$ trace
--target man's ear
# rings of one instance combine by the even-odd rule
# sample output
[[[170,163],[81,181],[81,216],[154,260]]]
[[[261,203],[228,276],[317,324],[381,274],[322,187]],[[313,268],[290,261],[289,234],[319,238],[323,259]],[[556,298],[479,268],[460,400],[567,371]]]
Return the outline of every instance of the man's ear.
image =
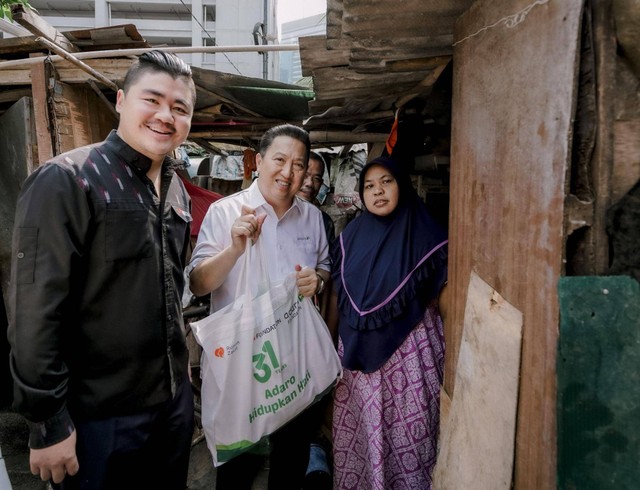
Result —
[[[261,163],[262,163],[262,157],[260,153],[256,153],[255,157],[256,165],[256,170],[259,171]]]
[[[125,95],[125,94],[122,88],[117,91],[116,107],[115,107],[117,112],[120,113],[121,111],[121,106],[123,102]]]

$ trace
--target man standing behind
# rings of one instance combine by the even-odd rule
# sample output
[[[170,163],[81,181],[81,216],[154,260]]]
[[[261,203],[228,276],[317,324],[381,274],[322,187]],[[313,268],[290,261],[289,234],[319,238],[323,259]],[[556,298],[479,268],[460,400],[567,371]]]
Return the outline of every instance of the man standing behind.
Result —
[[[302,198],[316,205],[319,204],[316,199],[323,183],[323,177],[325,169],[325,163],[323,157],[318,153],[311,151],[309,157],[309,161],[307,171],[301,188],[297,195]],[[330,246],[335,238],[335,225],[329,215],[325,212],[321,210],[322,215],[328,242]]]
[[[148,488],[185,489],[193,424],[193,400],[187,369],[188,358],[181,308],[183,277],[191,218],[188,195],[174,169],[176,162],[167,156],[188,137],[195,100],[195,89],[189,66],[172,54],[154,51],[142,55],[127,72],[123,89],[117,92],[118,128],[103,142],[60,155],[43,165],[26,180],[18,200],[13,241],[9,338],[11,349],[10,362],[15,384],[15,407],[28,419],[31,472],[63,489],[119,489]]]
[[[322,434],[321,427],[326,413],[330,408],[330,404],[332,400],[332,394],[328,394],[320,401],[310,408],[309,421],[313,428],[313,435],[310,450],[310,459],[304,484],[303,489],[311,488],[315,489],[326,488],[331,488],[331,478],[329,465],[325,463],[327,459],[327,445]],[[311,151],[309,157],[309,161],[303,184],[296,195],[317,206],[319,203],[316,198],[323,184],[323,177],[325,169],[325,162],[323,157],[318,153]],[[316,298],[317,305],[324,319],[330,324],[329,300],[331,292],[331,283],[324,288],[323,293]],[[326,235],[330,248],[335,238],[335,226],[331,217],[325,212],[321,210]],[[337,343],[337,331],[330,329],[333,338]]]
[[[320,212],[315,206],[296,197],[305,176],[310,148],[308,132],[296,126],[286,124],[269,129],[262,137],[256,160],[259,177],[249,188],[217,201],[211,205],[202,224],[190,267],[190,288],[195,295],[201,296],[211,292],[211,307],[214,312],[234,301],[240,273],[241,257],[244,252],[247,239],[263,241],[271,281],[279,281],[296,270],[298,291],[305,297],[310,297],[322,290],[323,285],[329,278],[329,265],[328,246]],[[307,410],[272,435],[269,478],[269,490],[300,490],[308,464],[309,446],[315,425],[308,420],[311,411]],[[261,459],[246,453],[218,467],[216,489],[221,490],[249,490]]]

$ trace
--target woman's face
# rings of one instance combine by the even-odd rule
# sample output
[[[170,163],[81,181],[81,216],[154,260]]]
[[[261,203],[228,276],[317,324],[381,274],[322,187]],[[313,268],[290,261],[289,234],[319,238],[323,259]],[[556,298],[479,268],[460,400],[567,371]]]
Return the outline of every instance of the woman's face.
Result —
[[[380,165],[373,165],[366,172],[364,179],[363,197],[365,206],[369,212],[378,216],[386,216],[392,213],[397,206],[399,199],[399,187],[396,180],[388,169]]]

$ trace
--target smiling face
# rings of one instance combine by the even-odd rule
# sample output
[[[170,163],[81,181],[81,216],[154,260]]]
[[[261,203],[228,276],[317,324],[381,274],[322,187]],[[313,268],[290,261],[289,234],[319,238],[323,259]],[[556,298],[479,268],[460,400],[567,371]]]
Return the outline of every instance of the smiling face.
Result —
[[[307,169],[304,177],[302,186],[298,192],[298,196],[310,202],[313,202],[317,195],[323,183],[324,164],[312,156],[310,156]]]
[[[287,136],[277,136],[263,154],[259,153],[256,156],[257,169],[259,173],[258,186],[264,198],[274,209],[279,217],[292,205],[295,195],[302,185],[307,165],[307,149],[304,143],[294,138]]]
[[[365,206],[369,212],[378,216],[387,216],[393,212],[397,206],[399,199],[399,187],[397,182],[389,170],[380,165],[373,165],[367,171],[364,177],[363,197]]]
[[[194,105],[192,82],[184,77],[174,78],[167,73],[156,71],[144,71],[126,91],[118,90],[116,109],[121,115],[117,133],[131,147],[151,159],[154,164],[160,164],[166,155],[183,143],[189,133]]]

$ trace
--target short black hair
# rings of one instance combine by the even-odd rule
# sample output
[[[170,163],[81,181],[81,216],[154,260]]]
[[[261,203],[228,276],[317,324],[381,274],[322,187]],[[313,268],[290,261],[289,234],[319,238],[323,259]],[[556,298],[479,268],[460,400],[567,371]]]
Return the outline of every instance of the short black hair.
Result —
[[[325,169],[327,166],[323,156],[315,151],[311,151],[309,155],[309,160],[313,159],[314,160],[319,161],[322,165],[322,173],[324,173]]]
[[[152,71],[166,73],[175,79],[179,78],[183,78],[191,82],[194,103],[196,98],[195,86],[193,82],[191,67],[177,55],[159,50],[152,50],[141,55],[134,62],[128,70],[124,80],[123,87],[125,94],[132,84],[134,84],[142,74]]]
[[[301,142],[305,145],[306,153],[305,163],[308,162],[311,145],[309,134],[306,130],[292,124],[287,123],[273,127],[266,131],[260,140],[259,153],[264,156],[276,137],[283,136],[288,136]]]

